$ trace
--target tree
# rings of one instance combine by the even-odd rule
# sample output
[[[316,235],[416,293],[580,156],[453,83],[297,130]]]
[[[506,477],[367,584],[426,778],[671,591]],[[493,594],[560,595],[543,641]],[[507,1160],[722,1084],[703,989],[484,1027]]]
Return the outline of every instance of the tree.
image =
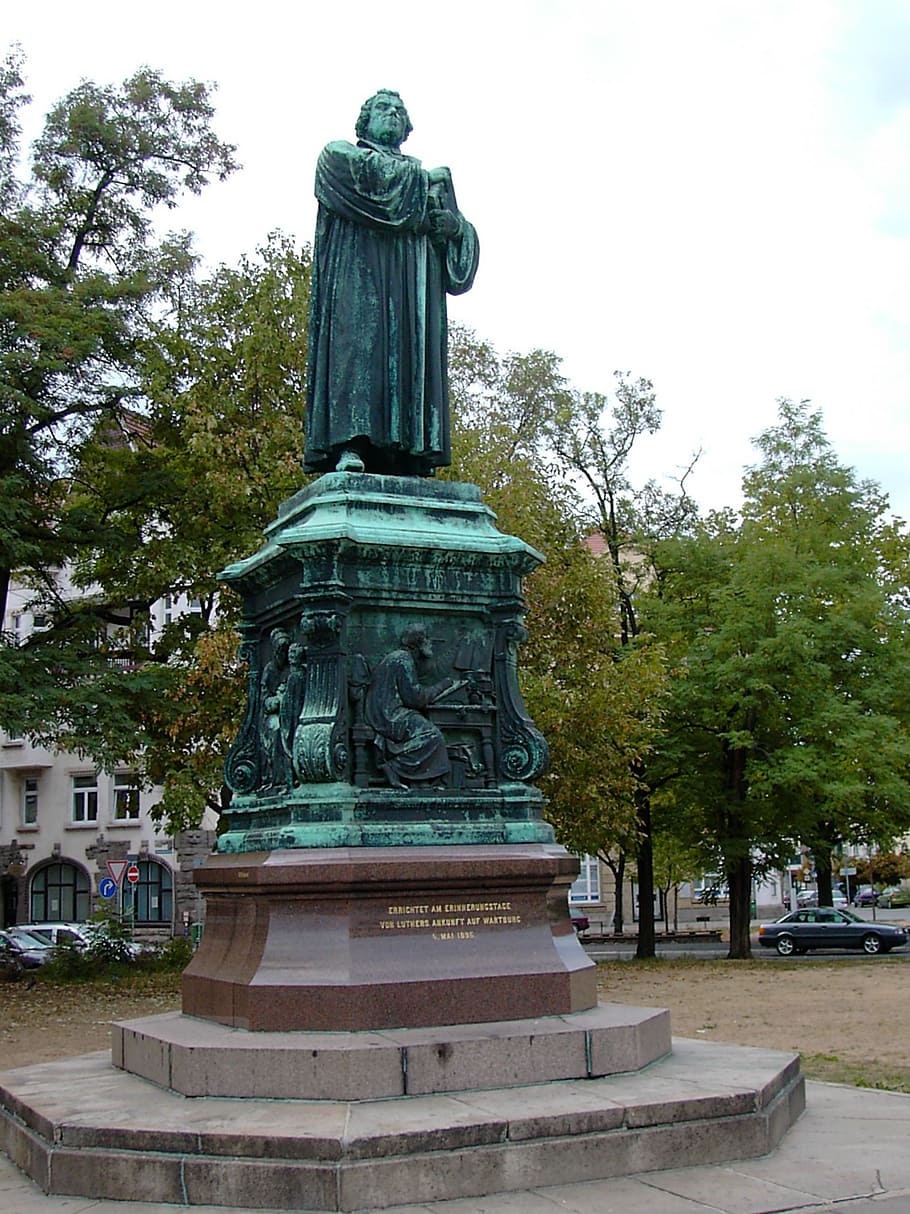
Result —
[[[666,494],[652,482],[634,492],[628,473],[629,459],[639,439],[658,430],[661,418],[652,384],[643,378],[636,381],[617,373],[617,386],[612,406],[601,394],[576,394],[564,397],[548,421],[546,433],[563,474],[580,482],[588,502],[588,527],[601,551],[613,585],[610,633],[624,649],[651,645],[643,636],[637,608],[637,595],[654,575],[650,552],[655,541],[690,528],[697,512],[684,486],[695,460],[680,480],[678,494]],[[617,882],[619,911],[626,850],[630,848],[636,860],[640,909],[637,956],[644,959],[655,955],[653,847],[650,788],[642,750],[633,748],[628,757],[632,765],[629,776],[635,808],[635,827],[621,833],[622,846],[616,860],[609,851],[604,854]]]
[[[877,854],[870,858],[860,858],[855,862],[856,874],[853,885],[872,884],[878,887],[898,885],[904,880],[910,878],[910,856],[904,853],[893,853]]]
[[[197,192],[213,177],[222,179],[235,169],[232,147],[219,141],[211,130],[210,88],[193,81],[175,85],[145,67],[116,89],[83,82],[52,110],[34,150],[30,183],[26,189],[12,176],[22,95],[21,54],[12,53],[0,71],[0,190],[5,204],[0,222],[0,610],[4,610],[12,571],[31,580],[37,588],[50,589],[56,573],[86,541],[84,533],[70,529],[65,512],[72,468],[102,420],[115,424],[125,410],[141,404],[141,346],[171,272],[177,240],[153,240],[153,214],[158,206],[173,207],[184,191]]]
[[[676,805],[684,807],[686,834],[708,868],[725,873],[730,889],[731,957],[748,957],[751,886],[755,870],[782,863],[800,839],[827,856],[841,839],[886,839],[910,825],[910,742],[905,691],[910,673],[905,589],[907,537],[890,518],[879,490],[839,464],[823,432],[820,414],[782,400],[778,423],[757,440],[764,459],[746,473],[743,516],[713,515],[694,536],[663,545],[658,558],[660,573],[648,602],[648,620],[678,660],[667,718],[669,727],[658,764]]]
[[[255,256],[200,281],[189,260],[171,277],[166,302],[142,343],[136,369],[144,410],[120,413],[117,430],[107,420],[81,445],[62,514],[67,525],[89,538],[71,560],[71,577],[82,593],[56,602],[53,628],[6,657],[24,673],[15,702],[19,730],[91,755],[101,764],[131,761],[148,781],[164,786],[157,812],[172,831],[197,823],[206,805],[223,808],[221,763],[238,727],[243,705],[243,671],[236,658],[238,600],[218,592],[218,571],[261,544],[263,528],[301,482],[307,317],[310,275],[310,255],[277,234]],[[167,596],[196,604],[157,633],[150,628],[150,607]],[[53,653],[53,685],[42,687],[36,659]]]
[[[571,430],[582,398],[566,384],[557,355],[542,350],[503,356],[464,330],[454,330],[451,354],[454,476],[479,484],[503,527],[543,551],[547,562],[526,581],[529,633],[519,669],[529,710],[550,744],[551,764],[541,784],[548,798],[547,812],[561,842],[574,852],[596,855],[613,866],[616,846],[637,840],[642,768],[660,725],[664,672],[661,650],[642,635],[634,644],[622,645],[617,628],[619,593],[614,565],[595,557],[586,541],[592,523],[579,495],[554,461],[551,439],[558,425]],[[617,886],[617,930],[621,930],[621,874]]]

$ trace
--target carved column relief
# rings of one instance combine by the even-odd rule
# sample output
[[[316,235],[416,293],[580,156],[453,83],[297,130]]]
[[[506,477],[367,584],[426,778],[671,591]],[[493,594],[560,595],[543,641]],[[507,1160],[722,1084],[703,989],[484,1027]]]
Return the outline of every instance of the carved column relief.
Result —
[[[517,648],[527,639],[528,633],[520,619],[515,617],[502,622],[497,630],[494,657],[494,679],[499,712],[500,755],[499,764],[501,774],[510,781],[530,782],[540,777],[546,769],[548,762],[548,747],[546,741],[529,716],[520,691],[517,674]]]

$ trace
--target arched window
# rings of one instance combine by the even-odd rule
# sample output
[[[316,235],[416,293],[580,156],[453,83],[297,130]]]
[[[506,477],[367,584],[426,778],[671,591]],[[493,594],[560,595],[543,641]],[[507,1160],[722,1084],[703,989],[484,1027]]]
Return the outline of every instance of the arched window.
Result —
[[[171,871],[163,864],[155,860],[140,860],[137,864],[139,871],[139,881],[133,885],[126,885],[124,889],[124,914],[132,913],[134,923],[171,923],[173,914],[173,883]]]
[[[90,886],[88,876],[84,870],[69,862],[55,862],[41,868],[32,876],[30,895],[30,921],[35,922],[82,922],[88,919],[90,910]]]

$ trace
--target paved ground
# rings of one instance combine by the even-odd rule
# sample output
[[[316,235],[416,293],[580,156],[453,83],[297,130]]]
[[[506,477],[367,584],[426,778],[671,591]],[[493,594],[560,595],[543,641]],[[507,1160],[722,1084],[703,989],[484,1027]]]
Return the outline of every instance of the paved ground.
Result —
[[[753,1161],[642,1174],[634,1177],[493,1196],[395,1208],[385,1214],[586,1214],[779,1214],[910,1214],[910,1096],[814,1083],[809,1083],[807,1111],[772,1155]],[[0,1154],[0,1212],[14,1214],[172,1214],[179,1207],[138,1202],[128,1203],[69,1197],[46,1197]],[[229,1214],[224,1207],[195,1207],[194,1214]]]

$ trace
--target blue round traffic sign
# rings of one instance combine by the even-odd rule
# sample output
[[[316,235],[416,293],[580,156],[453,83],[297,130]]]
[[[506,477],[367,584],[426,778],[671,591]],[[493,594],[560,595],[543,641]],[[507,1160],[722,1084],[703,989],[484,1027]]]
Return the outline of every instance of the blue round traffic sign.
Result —
[[[111,898],[115,896],[117,889],[117,883],[110,877],[103,877],[99,883],[99,893],[101,897],[107,898]]]

